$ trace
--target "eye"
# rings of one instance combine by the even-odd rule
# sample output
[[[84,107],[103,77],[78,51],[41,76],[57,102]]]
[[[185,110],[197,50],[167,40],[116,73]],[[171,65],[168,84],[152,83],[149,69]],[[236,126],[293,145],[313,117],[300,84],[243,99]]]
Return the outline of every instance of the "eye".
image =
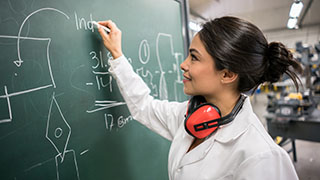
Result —
[[[197,61],[198,59],[194,54],[190,54],[192,62],[193,61]]]

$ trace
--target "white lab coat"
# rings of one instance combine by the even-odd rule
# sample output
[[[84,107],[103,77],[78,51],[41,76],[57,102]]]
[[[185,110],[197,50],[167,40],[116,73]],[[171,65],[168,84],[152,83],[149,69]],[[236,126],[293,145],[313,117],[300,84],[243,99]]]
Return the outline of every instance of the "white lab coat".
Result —
[[[248,97],[246,99],[242,108],[234,120],[230,123],[222,127],[208,139],[187,153],[187,151],[194,139],[184,130],[184,118],[187,108],[187,102],[180,103],[157,100],[150,96],[150,90],[144,82],[134,71],[132,67],[124,56],[114,60],[109,61],[110,68],[109,70],[115,79],[121,92],[134,119],[135,119],[153,131],[172,141],[169,154],[168,165],[169,179],[172,180],[260,180],[294,180],[298,178],[290,158],[286,152],[273,141],[266,131],[253,111]]]

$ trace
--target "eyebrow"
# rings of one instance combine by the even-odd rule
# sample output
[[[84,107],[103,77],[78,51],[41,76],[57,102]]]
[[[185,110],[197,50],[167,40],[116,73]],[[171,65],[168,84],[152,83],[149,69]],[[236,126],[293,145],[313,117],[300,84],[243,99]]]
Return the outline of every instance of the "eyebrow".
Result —
[[[200,55],[201,57],[201,53],[195,49],[194,48],[190,48],[189,51],[191,53],[195,52],[196,53]]]

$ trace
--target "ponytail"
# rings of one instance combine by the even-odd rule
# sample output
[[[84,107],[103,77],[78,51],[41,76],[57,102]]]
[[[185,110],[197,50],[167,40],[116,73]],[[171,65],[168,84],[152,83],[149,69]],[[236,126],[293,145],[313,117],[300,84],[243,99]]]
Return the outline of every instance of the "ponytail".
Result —
[[[298,81],[299,81],[301,85],[301,81],[296,73],[296,72],[301,73],[302,73],[302,68],[299,62],[295,59],[290,51],[280,42],[272,42],[268,44],[268,47],[265,56],[266,66],[265,71],[263,75],[260,80],[261,83],[267,82],[272,83],[279,81],[282,76],[284,73],[288,75],[292,80],[294,83],[298,92],[299,86]]]

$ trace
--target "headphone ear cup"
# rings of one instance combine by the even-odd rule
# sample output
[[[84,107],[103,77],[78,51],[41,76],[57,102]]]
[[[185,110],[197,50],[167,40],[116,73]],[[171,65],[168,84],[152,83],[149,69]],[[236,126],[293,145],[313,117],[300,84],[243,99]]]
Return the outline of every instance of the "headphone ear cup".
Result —
[[[196,138],[202,139],[207,137],[217,130],[218,129],[220,125],[226,124],[232,121],[236,116],[242,107],[247,96],[241,95],[237,103],[231,112],[227,115],[223,117],[221,117],[221,113],[219,109],[219,108],[214,105],[209,103],[205,103],[198,105],[195,107],[192,106],[196,104],[192,104],[193,100],[194,97],[190,99],[190,103],[188,107],[188,110],[187,115],[185,119],[185,130],[192,136]],[[197,101],[200,102],[201,104],[201,101]]]
[[[185,120],[185,128],[188,133],[192,136],[197,138],[202,139],[208,136],[214,132],[218,127],[218,121],[221,116],[220,110],[215,106],[214,105],[209,103],[205,103],[200,105],[196,107],[192,113],[190,111]],[[208,125],[207,122],[214,120],[215,120],[214,122],[210,122]],[[207,127],[209,126],[210,128]]]
[[[197,110],[197,107],[206,101],[204,97],[202,96],[194,96],[189,100],[188,107],[187,111],[186,116],[188,116],[188,114],[192,114],[195,110],[196,108]]]
[[[212,108],[214,108],[217,112],[219,115],[219,119],[221,117],[221,113],[218,107],[212,104],[210,104]]]

